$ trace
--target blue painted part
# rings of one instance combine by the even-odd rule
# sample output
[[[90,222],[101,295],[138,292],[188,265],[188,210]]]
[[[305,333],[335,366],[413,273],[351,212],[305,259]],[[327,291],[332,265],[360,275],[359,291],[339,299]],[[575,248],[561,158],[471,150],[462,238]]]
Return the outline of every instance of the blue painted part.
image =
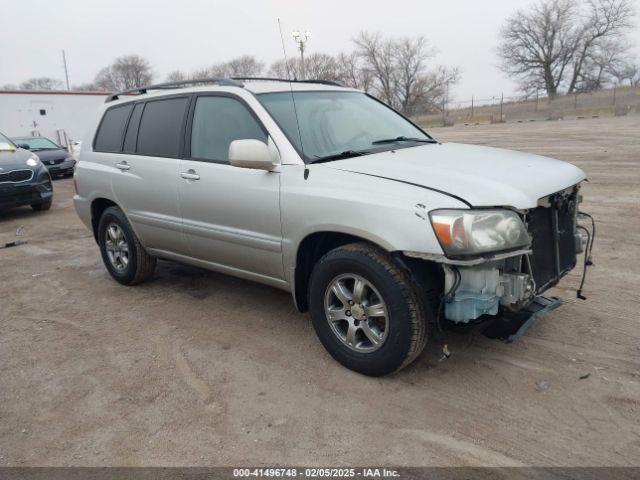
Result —
[[[445,304],[445,317],[449,320],[461,323],[467,323],[485,314],[494,315],[498,314],[499,302],[499,297],[493,294],[485,294],[469,291],[457,291],[453,299]]]

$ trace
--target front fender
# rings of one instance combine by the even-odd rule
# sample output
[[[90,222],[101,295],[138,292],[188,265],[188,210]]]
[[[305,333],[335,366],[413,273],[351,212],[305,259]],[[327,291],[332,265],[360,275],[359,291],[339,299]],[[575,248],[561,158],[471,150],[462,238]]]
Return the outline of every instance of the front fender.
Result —
[[[443,253],[429,220],[428,211],[438,208],[469,208],[463,202],[443,194],[415,185],[411,185],[397,181],[328,168],[320,164],[309,166],[309,173],[305,181],[304,166],[284,165],[281,174],[281,205],[283,224],[283,257],[285,272],[289,272],[295,265],[297,249],[303,239],[313,233],[323,231],[350,234],[370,241],[389,251],[410,251],[437,254]]]

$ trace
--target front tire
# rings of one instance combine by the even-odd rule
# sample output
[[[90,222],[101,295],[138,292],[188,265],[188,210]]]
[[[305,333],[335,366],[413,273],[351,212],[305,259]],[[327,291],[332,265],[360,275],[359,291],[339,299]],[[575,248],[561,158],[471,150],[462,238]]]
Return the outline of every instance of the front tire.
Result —
[[[35,211],[46,211],[50,209],[52,205],[52,200],[51,198],[47,200],[40,203],[34,204],[31,205],[31,208]]]
[[[104,264],[111,275],[116,281],[124,285],[135,285],[146,281],[153,275],[156,265],[156,258],[149,255],[139,241],[123,212],[117,207],[109,207],[103,213],[98,224],[98,234],[99,244]]]
[[[336,248],[322,257],[315,266],[311,275],[309,291],[309,304],[313,325],[320,340],[332,357],[349,369],[371,376],[381,376],[397,371],[412,362],[423,351],[426,341],[426,324],[416,293],[406,272],[385,251],[366,243],[354,243]]]

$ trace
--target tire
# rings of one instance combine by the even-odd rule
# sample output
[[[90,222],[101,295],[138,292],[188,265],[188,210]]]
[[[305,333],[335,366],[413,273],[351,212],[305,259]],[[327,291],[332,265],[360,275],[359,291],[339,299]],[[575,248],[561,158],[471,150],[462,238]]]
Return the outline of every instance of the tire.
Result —
[[[424,348],[427,336],[427,325],[415,290],[407,273],[385,251],[366,243],[354,243],[339,247],[325,254],[315,265],[310,278],[309,297],[309,308],[314,328],[321,342],[333,358],[349,369],[370,376],[381,376],[400,370],[417,358]],[[341,292],[342,298],[351,298],[353,312],[341,307],[346,303],[337,296],[336,291]],[[366,293],[356,296],[356,281],[366,283],[359,290]],[[376,318],[375,312],[387,312],[383,322],[382,316]],[[361,330],[350,335],[349,330],[356,328]],[[329,315],[339,320],[331,322]],[[362,302],[353,302],[359,297]],[[378,340],[377,346],[371,338]]]
[[[112,278],[123,285],[135,285],[150,279],[154,272],[156,265],[156,258],[149,255],[139,241],[125,215],[118,207],[109,207],[103,213],[98,224],[98,239],[103,261]],[[127,248],[125,253],[122,241]]]
[[[31,205],[31,208],[35,211],[46,211],[50,209],[52,205],[52,198],[49,199],[40,203],[34,204]]]

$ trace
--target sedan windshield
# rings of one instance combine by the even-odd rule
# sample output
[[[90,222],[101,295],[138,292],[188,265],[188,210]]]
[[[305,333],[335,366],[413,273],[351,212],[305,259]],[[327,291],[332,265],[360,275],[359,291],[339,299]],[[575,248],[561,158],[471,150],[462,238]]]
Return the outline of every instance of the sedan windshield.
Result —
[[[57,149],[61,148],[50,140],[44,137],[37,137],[35,138],[15,138],[14,143],[20,144],[24,144],[28,145],[31,151]]]
[[[257,97],[307,162],[334,160],[371,153],[435,142],[432,138],[390,108],[361,92],[329,91],[316,91],[312,92],[283,92],[259,94]]]

